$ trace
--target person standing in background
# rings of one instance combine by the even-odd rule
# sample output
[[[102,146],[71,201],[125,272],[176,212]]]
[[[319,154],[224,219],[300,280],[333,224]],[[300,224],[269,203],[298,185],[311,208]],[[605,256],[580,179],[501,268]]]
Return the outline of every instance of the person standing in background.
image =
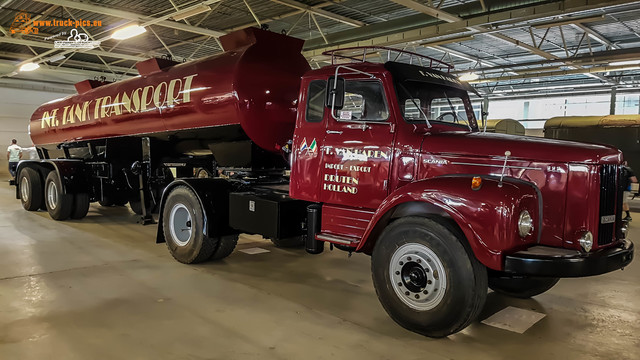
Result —
[[[9,170],[11,177],[15,179],[16,171],[18,163],[22,157],[22,151],[21,147],[17,145],[17,140],[12,138],[11,144],[7,150],[7,158],[9,162]]]
[[[632,220],[630,213],[629,202],[628,204],[631,187],[631,183],[639,183],[632,169],[628,165],[626,161],[624,161],[623,164],[624,169],[624,173],[626,177],[626,183],[624,187],[625,188],[625,192],[623,196],[623,207],[622,205],[623,210],[626,214],[626,216],[623,220],[628,222]]]

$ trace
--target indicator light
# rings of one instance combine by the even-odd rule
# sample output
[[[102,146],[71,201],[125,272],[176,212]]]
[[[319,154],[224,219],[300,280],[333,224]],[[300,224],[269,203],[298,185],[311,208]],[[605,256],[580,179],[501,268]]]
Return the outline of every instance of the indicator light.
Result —
[[[480,189],[482,185],[482,178],[477,176],[472,178],[471,186],[472,190],[476,190],[476,191]]]

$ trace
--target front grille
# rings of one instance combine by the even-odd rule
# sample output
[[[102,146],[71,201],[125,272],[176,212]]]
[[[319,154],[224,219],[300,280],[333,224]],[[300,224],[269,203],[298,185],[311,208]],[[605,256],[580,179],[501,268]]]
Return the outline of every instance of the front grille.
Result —
[[[600,172],[600,193],[599,226],[597,243],[601,246],[611,243],[614,239],[615,229],[621,226],[621,221],[623,189],[621,188],[622,182],[617,181],[620,177],[620,168],[616,165],[602,165]],[[615,221],[604,224],[601,223],[604,216],[609,216],[615,214]]]

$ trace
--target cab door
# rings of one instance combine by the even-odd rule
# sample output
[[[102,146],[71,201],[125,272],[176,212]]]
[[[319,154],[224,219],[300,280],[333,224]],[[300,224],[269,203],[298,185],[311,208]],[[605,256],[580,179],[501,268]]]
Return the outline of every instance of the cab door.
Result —
[[[298,109],[299,116],[296,123],[292,147],[290,195],[297,199],[315,202],[320,202],[320,184],[318,180],[321,175],[321,151],[327,125],[327,113],[330,111],[325,108],[324,102],[327,80],[305,80],[302,84],[302,93]]]
[[[390,170],[393,150],[394,134],[394,125],[389,109],[382,82],[376,79],[346,79],[345,84],[345,95],[343,107],[332,115],[330,109],[326,110],[327,126],[322,148],[320,198],[322,203],[372,209],[376,209],[388,194]]]

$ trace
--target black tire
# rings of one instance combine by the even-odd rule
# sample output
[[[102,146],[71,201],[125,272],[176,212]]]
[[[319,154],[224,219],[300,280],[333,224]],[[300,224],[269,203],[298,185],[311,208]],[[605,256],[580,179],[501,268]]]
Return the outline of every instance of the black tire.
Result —
[[[37,171],[31,168],[23,168],[18,177],[18,184],[20,188],[20,195],[23,208],[28,211],[35,211],[41,208],[43,204],[43,190],[42,181]]]
[[[89,209],[90,204],[89,197],[87,193],[79,193],[73,195],[73,209],[70,216],[71,219],[80,219],[84,218],[87,214]]]
[[[489,288],[498,293],[508,296],[524,299],[539,295],[549,290],[558,283],[559,278],[533,277],[519,276],[521,277],[507,276],[502,276],[498,275],[489,277],[488,282]]]
[[[61,221],[69,218],[73,209],[73,195],[63,193],[63,189],[61,181],[56,171],[51,171],[46,178],[44,189],[45,201],[48,212],[53,219]]]
[[[209,260],[219,260],[225,258],[231,254],[234,250],[237,244],[239,236],[237,233],[233,235],[228,235],[220,237],[217,242],[216,248],[212,254]]]
[[[419,217],[407,217],[395,221],[387,226],[376,243],[372,256],[372,273],[373,281],[379,300],[391,318],[406,329],[431,337],[444,337],[462,330],[477,318],[484,305],[487,293],[487,270],[474,256],[464,238],[436,220]],[[442,286],[446,287],[444,293],[440,291]]]
[[[281,248],[285,248],[302,247],[304,244],[304,239],[301,235],[296,237],[292,237],[283,239],[278,239],[272,238],[270,239],[275,246]]]
[[[107,197],[102,198],[104,199],[98,201],[99,204],[104,207],[110,207],[114,205],[113,201]]]
[[[203,234],[203,228],[204,216],[203,211],[196,196],[191,189],[185,186],[178,186],[171,191],[167,198],[163,212],[163,231],[167,246],[171,254],[177,261],[187,264],[198,263],[206,260],[210,258],[218,246],[218,239],[209,238]]]

